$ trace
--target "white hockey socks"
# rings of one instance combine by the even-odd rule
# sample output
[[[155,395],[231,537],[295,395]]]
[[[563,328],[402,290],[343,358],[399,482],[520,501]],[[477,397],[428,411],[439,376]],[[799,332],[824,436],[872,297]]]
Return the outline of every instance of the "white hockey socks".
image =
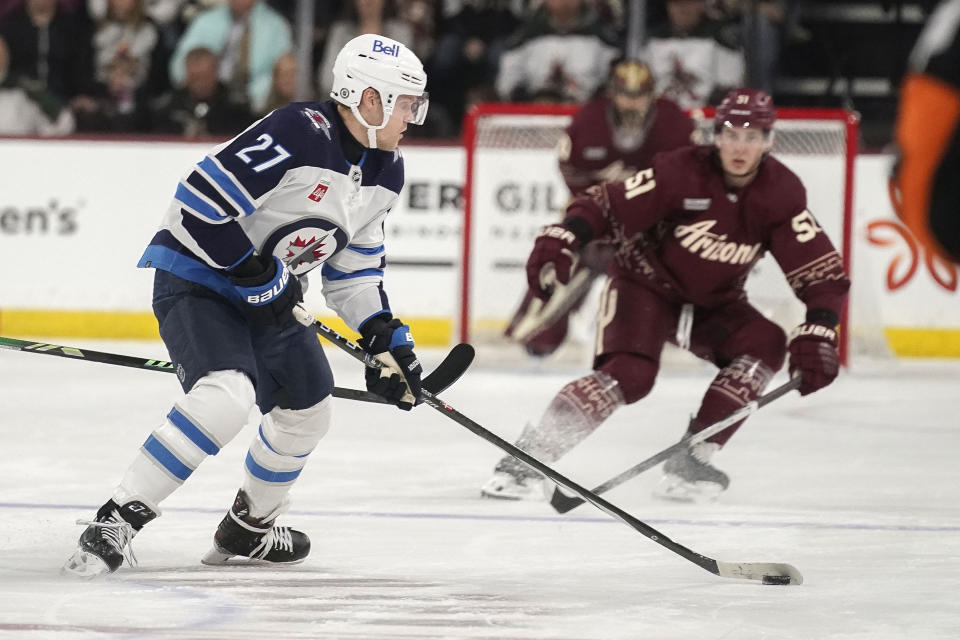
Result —
[[[150,434],[114,492],[114,500],[121,505],[138,498],[155,507],[180,486],[208,455],[214,455],[234,437],[246,423],[255,401],[254,387],[248,377],[240,371],[229,370],[212,372],[198,381],[194,386],[170,411],[161,425]]]
[[[282,510],[286,496],[305,465],[309,455],[329,429],[331,418],[331,399],[329,396],[314,406],[304,410],[282,409],[276,408],[263,416],[258,433],[250,447],[245,462],[245,478],[242,488],[248,497],[251,517],[263,519]]]

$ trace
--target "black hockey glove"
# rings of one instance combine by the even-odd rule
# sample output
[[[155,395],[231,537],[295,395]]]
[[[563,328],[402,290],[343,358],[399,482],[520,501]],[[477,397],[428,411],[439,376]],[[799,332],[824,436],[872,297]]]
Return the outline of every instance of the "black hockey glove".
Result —
[[[243,308],[244,313],[251,322],[260,325],[274,325],[285,327],[297,322],[291,312],[294,306],[302,301],[302,290],[298,278],[290,273],[282,261],[274,256],[260,256],[252,254],[248,258],[226,273],[245,304]]]
[[[421,382],[422,368],[413,350],[414,344],[409,327],[386,313],[369,319],[360,327],[361,339],[359,343],[367,352],[377,357],[385,366],[381,369],[367,367],[365,373],[366,385],[368,390],[385,398],[403,410],[409,410],[417,403],[421,390]]]

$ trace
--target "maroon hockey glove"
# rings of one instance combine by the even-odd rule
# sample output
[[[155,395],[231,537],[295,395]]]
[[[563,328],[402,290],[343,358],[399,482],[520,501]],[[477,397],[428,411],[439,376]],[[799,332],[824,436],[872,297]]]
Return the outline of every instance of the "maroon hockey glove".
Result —
[[[837,347],[837,335],[834,329],[820,324],[807,322],[800,325],[791,332],[789,346],[789,372],[792,377],[797,375],[801,376],[800,394],[806,395],[814,392],[830,384],[837,377],[839,369]]]
[[[577,259],[577,252],[580,246],[580,242],[574,232],[559,223],[542,227],[526,264],[527,280],[531,291],[540,298],[544,300],[548,298],[555,282],[568,283]]]

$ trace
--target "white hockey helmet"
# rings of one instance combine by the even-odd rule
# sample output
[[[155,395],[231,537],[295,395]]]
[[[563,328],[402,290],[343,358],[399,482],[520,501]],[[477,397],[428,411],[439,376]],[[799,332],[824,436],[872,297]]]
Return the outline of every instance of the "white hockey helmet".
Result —
[[[411,124],[423,124],[428,106],[428,95],[425,90],[427,77],[422,64],[416,55],[400,42],[377,34],[364,34],[351,39],[340,51],[335,60],[333,70],[333,83],[330,96],[339,103],[349,108],[358,121],[367,128],[370,147],[376,147],[376,131],[383,128],[389,119],[400,96],[411,96],[415,99]],[[368,124],[362,117],[357,109],[364,91],[368,87],[375,89],[380,95],[383,111],[382,123],[376,126]]]

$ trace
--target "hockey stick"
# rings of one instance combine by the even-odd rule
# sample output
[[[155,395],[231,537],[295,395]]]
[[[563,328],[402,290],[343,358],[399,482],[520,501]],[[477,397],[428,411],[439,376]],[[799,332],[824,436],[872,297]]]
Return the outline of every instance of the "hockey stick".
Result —
[[[735,424],[769,403],[798,388],[800,384],[800,377],[791,380],[756,400],[745,405],[701,431],[686,437],[680,441],[613,477],[591,490],[596,494],[602,494],[666,460],[677,451],[703,441]],[[559,487],[555,487],[549,504],[559,513],[565,513],[584,503],[583,499],[565,494]]]
[[[733,563],[716,560],[693,551],[669,538],[660,532],[609,502],[569,479],[512,444],[492,433],[425,389],[421,394],[422,401],[483,439],[542,473],[556,483],[595,505],[599,509],[647,537],[707,571],[722,577],[758,580],[766,584],[802,584],[802,576],[796,568],[787,563]],[[320,334],[360,361],[379,368],[383,366],[376,358],[366,353],[357,345],[307,314],[301,316],[295,313],[301,322],[314,328]]]
[[[167,361],[147,359],[133,356],[109,353],[73,347],[26,341],[12,338],[0,337],[0,348],[19,351],[65,357],[118,366],[175,373],[175,364]],[[462,353],[454,359],[449,355],[433,372],[424,378],[423,386],[435,394],[444,391],[460,377],[469,365],[470,361],[463,365]],[[332,395],[337,398],[381,404],[390,404],[386,399],[369,391],[338,387],[334,387]]]

